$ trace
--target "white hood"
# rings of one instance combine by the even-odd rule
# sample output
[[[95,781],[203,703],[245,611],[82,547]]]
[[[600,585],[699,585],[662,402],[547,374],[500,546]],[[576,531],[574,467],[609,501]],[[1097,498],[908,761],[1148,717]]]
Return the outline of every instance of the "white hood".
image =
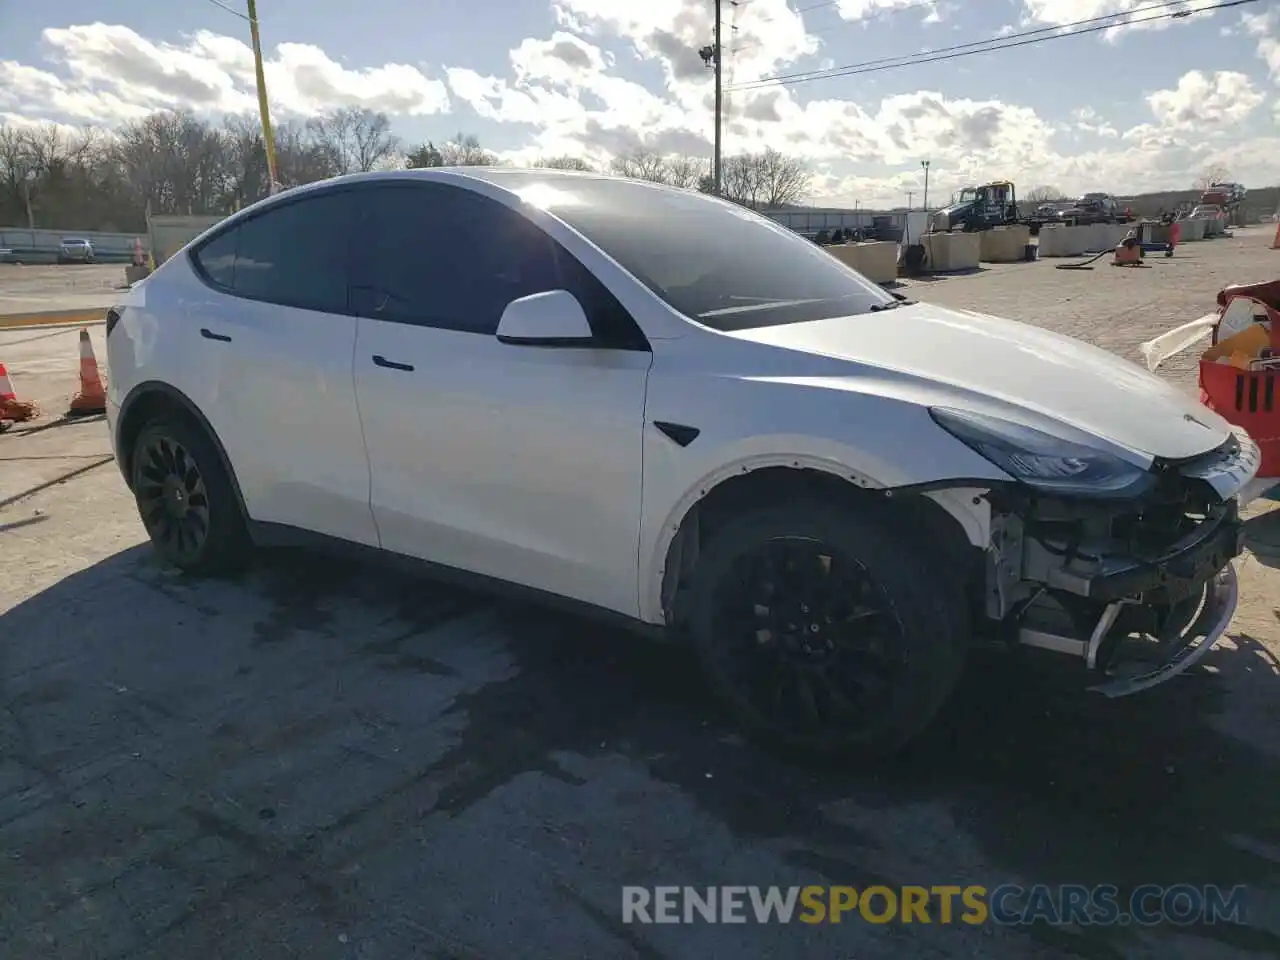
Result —
[[[1231,428],[1227,422],[1172,384],[1101,348],[1027,324],[976,313],[916,303],[877,313],[736,331],[734,337],[888,370],[977,394],[1036,413],[1139,454],[1166,459],[1182,459],[1204,453],[1227,441]]]

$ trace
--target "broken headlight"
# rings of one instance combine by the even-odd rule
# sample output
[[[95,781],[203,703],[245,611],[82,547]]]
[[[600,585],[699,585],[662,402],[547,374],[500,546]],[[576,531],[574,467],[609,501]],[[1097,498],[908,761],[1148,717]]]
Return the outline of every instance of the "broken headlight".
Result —
[[[1068,497],[1128,497],[1140,493],[1156,481],[1152,474],[1105,451],[1055,436],[1025,425],[981,414],[950,409],[934,408],[929,412],[939,426],[1015,479],[1040,491]]]

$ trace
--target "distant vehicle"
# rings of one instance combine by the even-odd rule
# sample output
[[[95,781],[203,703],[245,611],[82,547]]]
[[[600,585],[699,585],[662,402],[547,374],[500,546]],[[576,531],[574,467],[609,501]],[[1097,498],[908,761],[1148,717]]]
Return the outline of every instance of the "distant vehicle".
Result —
[[[1127,223],[1133,219],[1126,209],[1110,194],[1096,192],[1085,194],[1069,206],[1059,211],[1057,215],[1058,220],[1069,225],[1079,225],[1097,223]]]
[[[635,626],[668,631],[747,729],[796,751],[893,750],[924,730],[958,683],[971,640],[1047,648],[1113,696],[1137,692],[1191,668],[1227,629],[1238,599],[1232,561],[1243,550],[1239,501],[1259,468],[1258,446],[1183,390],[1105,350],[1026,324],[920,303],[886,291],[779,223],[709,195],[639,181],[559,171],[480,167],[364,173],[298,187],[234,214],[161,264],[129,300],[106,313],[107,423],[116,457],[158,555],[189,574],[235,570],[254,544],[341,544],[425,560],[441,569],[608,612]]]
[[[1242,204],[1247,192],[1241,184],[1235,183],[1213,183],[1202,192],[1199,203],[1203,205],[1214,205],[1222,207],[1227,212]]]
[[[1019,222],[1015,185],[1009,181],[995,181],[990,183],[962,189],[951,204],[934,214],[931,225],[934,231],[947,231],[961,228],[967,232],[985,230],[995,226]]]
[[[1227,217],[1226,211],[1220,206],[1215,204],[1199,204],[1191,210],[1188,219],[1216,219],[1225,220]]]
[[[85,263],[95,263],[95,256],[93,248],[89,240],[81,238],[64,238],[61,242],[58,255],[58,263],[63,264],[76,262]]]

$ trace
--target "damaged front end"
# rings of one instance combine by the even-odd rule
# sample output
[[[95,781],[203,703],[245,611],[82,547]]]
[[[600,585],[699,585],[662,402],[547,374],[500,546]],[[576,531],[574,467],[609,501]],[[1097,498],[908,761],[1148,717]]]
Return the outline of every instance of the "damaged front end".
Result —
[[[1101,679],[1092,689],[1114,698],[1149,688],[1188,669],[1208,652],[1227,629],[1238,601],[1232,560],[1242,551],[1242,531],[1237,496],[1258,470],[1259,451],[1244,432],[1236,432],[1219,448],[1186,461],[1154,463],[1150,481],[1129,496],[1089,498],[1049,494],[1017,484],[990,491],[991,545],[986,555],[985,612],[1005,641],[1076,656]]]

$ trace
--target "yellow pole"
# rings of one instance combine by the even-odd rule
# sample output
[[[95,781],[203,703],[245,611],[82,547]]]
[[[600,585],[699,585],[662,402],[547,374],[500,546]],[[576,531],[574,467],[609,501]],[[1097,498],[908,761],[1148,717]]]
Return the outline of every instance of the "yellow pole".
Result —
[[[276,158],[265,81],[256,8],[256,0],[247,0],[247,11],[251,29],[252,47],[254,57],[258,98],[270,183],[269,192],[274,193],[278,185]]]

